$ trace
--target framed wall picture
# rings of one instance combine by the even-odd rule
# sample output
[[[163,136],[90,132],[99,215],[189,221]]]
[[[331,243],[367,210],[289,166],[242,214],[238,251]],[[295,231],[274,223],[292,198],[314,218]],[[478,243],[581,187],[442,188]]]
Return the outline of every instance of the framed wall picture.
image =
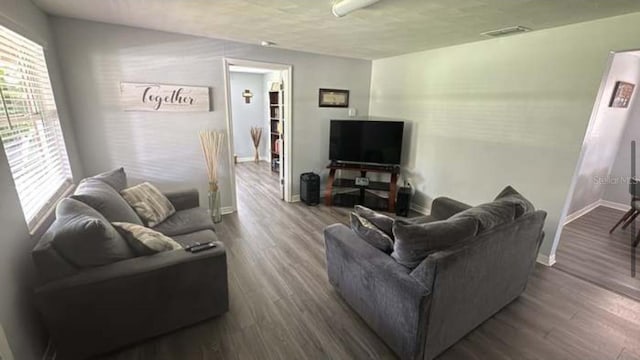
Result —
[[[632,97],[635,85],[630,83],[621,81],[617,81],[610,101],[609,107],[624,108],[628,107]]]
[[[319,91],[319,107],[347,108],[349,105],[349,90],[329,89],[324,89],[320,88]]]

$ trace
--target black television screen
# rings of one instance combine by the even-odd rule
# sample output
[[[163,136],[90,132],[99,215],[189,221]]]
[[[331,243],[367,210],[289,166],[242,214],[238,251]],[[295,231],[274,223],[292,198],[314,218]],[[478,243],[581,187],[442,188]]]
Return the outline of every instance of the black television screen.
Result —
[[[331,120],[330,131],[329,159],[333,161],[366,163],[381,164],[391,164],[395,165],[400,164],[404,123],[400,121],[375,121],[353,120]]]

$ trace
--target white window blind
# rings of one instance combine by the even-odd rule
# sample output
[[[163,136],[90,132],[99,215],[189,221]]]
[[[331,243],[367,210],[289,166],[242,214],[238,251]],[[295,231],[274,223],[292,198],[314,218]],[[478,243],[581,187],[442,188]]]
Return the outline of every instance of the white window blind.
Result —
[[[5,28],[0,25],[0,137],[12,174],[25,218],[31,231],[58,199],[72,184],[70,169],[44,55],[43,47]]]

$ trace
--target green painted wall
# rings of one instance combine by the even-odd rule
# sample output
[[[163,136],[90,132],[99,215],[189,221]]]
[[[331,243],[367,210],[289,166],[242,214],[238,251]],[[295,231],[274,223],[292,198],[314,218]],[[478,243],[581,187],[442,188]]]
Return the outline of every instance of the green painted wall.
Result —
[[[370,115],[409,120],[404,154],[407,177],[413,179],[417,189],[416,202],[427,208],[434,197],[445,195],[470,203],[489,202],[506,184],[511,184],[532,200],[537,207],[548,211],[542,254],[550,255],[556,230],[580,152],[582,142],[610,51],[640,48],[640,13],[627,15],[502,38],[410,54],[373,61],[371,86]]]

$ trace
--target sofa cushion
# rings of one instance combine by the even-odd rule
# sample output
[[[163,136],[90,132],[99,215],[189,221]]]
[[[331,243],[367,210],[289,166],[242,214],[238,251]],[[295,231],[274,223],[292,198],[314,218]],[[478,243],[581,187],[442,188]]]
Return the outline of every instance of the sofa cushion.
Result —
[[[214,241],[218,241],[216,234],[213,230],[201,230],[194,232],[190,233],[181,235],[172,236],[173,239],[185,248],[191,245],[198,243],[202,244]]]
[[[368,220],[354,212],[350,212],[350,221],[352,230],[365,241],[376,248],[386,253],[390,253],[393,249],[393,239]]]
[[[107,184],[113,188],[118,193],[127,187],[127,179],[126,174],[123,167],[116,169],[96,175],[91,177],[91,179],[99,180]]]
[[[71,198],[78,200],[88,205],[100,213],[110,222],[127,222],[142,225],[142,221],[135,212],[117,191],[109,185],[99,180],[90,178],[82,181],[78,186]]]
[[[161,233],[141,225],[127,223],[115,222],[111,224],[117,229],[127,242],[137,256],[143,256],[155,254],[161,252],[182,249],[181,245],[172,239],[166,236]]]
[[[460,218],[465,218],[469,217],[478,220],[478,233],[482,233],[495,227],[515,220],[516,206],[511,202],[499,200],[479,205],[463,211],[454,215],[449,219]]]
[[[402,220],[397,220],[394,224],[393,230],[395,237],[394,247],[391,256],[399,263],[409,268],[414,268],[431,253],[445,249],[463,240],[471,237],[476,234],[478,226],[478,221],[472,217],[459,217],[422,224],[415,224]]]
[[[515,217],[516,219],[523,215],[523,214],[535,211],[535,208],[531,202],[523,196],[511,186],[507,186],[498,194],[495,200],[503,201],[512,203],[515,207]]]
[[[367,220],[390,237],[393,238],[393,234],[392,227],[393,229],[394,218],[385,215],[360,205],[356,205],[354,208],[356,214],[363,218]]]
[[[56,220],[43,237],[45,242],[51,242],[56,251],[66,260],[73,265],[80,268],[99,266],[131,258],[135,256],[125,240],[111,224],[98,211],[79,201],[69,198],[64,198],[58,205],[56,209]]]
[[[215,231],[213,222],[206,208],[197,207],[176,212],[164,221],[153,228],[153,229],[162,233],[165,235],[170,236],[186,234],[202,230],[211,230]]]
[[[157,188],[148,182],[145,182],[138,185],[125,189],[121,191],[122,196],[149,227],[154,227],[176,212],[174,207],[166,196],[161,193]]]
[[[423,215],[425,216],[420,216],[412,218],[407,219],[406,221],[416,225],[429,223],[435,221],[442,220],[435,217],[431,215]]]

